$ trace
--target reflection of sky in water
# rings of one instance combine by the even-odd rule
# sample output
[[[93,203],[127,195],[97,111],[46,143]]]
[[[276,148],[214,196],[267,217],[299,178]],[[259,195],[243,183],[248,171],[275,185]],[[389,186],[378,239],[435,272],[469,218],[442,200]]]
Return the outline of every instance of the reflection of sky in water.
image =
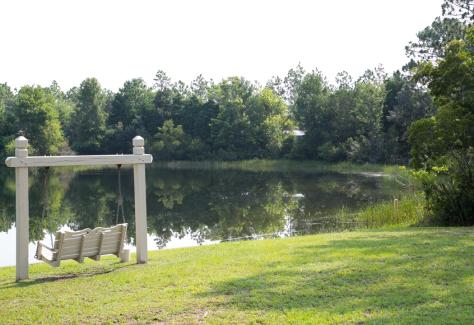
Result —
[[[16,239],[16,232],[13,226],[9,231],[0,233],[0,247],[2,247],[2,251],[0,257],[0,266],[11,266],[15,265],[16,257],[15,251]],[[186,234],[184,237],[180,238],[179,234],[174,234],[164,249],[169,249],[187,247],[198,246],[199,244],[192,238],[190,234]],[[34,242],[29,244],[29,263],[36,263],[40,262],[34,258],[36,251],[36,242]],[[148,250],[158,250],[155,241],[156,236],[151,235],[147,235]],[[51,248],[51,238],[48,233],[42,241],[44,243]],[[207,240],[200,244],[206,245],[220,242]],[[135,246],[129,244],[124,247],[130,249],[131,252],[135,252]],[[71,230],[68,226],[64,226],[60,230],[64,231]],[[53,240],[54,242],[54,235]]]
[[[389,200],[403,192],[397,183],[387,177],[374,177],[370,175],[315,174],[309,173],[247,172],[232,170],[172,170],[151,167],[147,171],[147,203],[149,236],[148,249],[186,247],[232,240],[255,239],[331,231],[340,227],[350,227],[350,225],[334,222],[334,217],[343,207],[346,212],[351,213],[375,201]],[[46,228],[53,231],[110,226],[119,222],[129,222],[128,237],[134,238],[133,178],[131,169],[124,169],[122,175],[122,186],[125,220],[120,217],[116,221],[117,191],[118,180],[116,170],[112,169],[84,171],[75,173],[68,170],[55,169],[48,179],[48,197],[51,202],[47,205],[50,216],[42,217],[43,205],[41,204],[45,191],[40,173],[30,172],[30,236],[32,240],[42,237]],[[0,233],[0,265],[15,265],[15,199],[13,174],[2,174],[0,169],[0,227],[5,231]],[[30,245],[30,261],[34,262],[35,242]],[[49,246],[51,242],[49,235],[42,240]]]

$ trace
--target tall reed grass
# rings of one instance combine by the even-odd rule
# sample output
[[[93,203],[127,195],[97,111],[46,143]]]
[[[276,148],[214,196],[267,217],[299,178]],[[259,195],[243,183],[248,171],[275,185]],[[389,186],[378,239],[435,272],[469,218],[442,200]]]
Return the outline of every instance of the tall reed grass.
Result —
[[[405,194],[399,199],[395,199],[391,201],[377,203],[370,206],[359,212],[357,217],[358,221],[366,225],[367,228],[376,228],[388,226],[410,226],[422,224],[426,222],[426,218],[425,199],[423,194],[418,192],[412,192],[414,193]]]
[[[253,159],[254,160],[232,161],[175,161],[163,162],[159,161],[153,164],[156,166],[173,169],[228,169],[249,171],[262,172],[314,172],[318,173],[323,172],[354,173],[369,173],[391,175],[397,174],[399,176],[408,177],[408,173],[405,169],[395,165],[369,164],[359,164],[350,162],[330,163],[319,161],[272,160]]]

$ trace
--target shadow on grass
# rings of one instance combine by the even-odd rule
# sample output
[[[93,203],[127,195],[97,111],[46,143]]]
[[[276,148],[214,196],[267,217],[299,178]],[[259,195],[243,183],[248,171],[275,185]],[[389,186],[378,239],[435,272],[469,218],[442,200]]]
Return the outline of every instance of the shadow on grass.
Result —
[[[265,271],[245,277],[216,283],[210,290],[200,295],[206,297],[221,297],[219,307],[235,309],[246,312],[277,312],[286,317],[322,314],[336,322],[344,322],[348,320],[360,322],[372,322],[436,320],[444,320],[456,317],[461,320],[474,320],[474,286],[466,286],[466,279],[470,279],[474,276],[473,241],[466,245],[467,236],[446,236],[446,233],[428,233],[423,237],[401,232],[399,236],[383,236],[372,234],[347,240],[334,240],[327,243],[306,245],[294,248],[289,262],[272,262],[263,267]]]
[[[94,266],[91,268],[84,268],[76,272],[67,272],[48,276],[38,277],[33,277],[29,279],[18,282],[12,282],[8,283],[0,284],[0,290],[10,288],[20,288],[49,282],[53,282],[77,278],[85,278],[99,275],[103,275],[108,274],[134,264],[126,264],[118,262],[115,262],[110,264],[99,266]]]

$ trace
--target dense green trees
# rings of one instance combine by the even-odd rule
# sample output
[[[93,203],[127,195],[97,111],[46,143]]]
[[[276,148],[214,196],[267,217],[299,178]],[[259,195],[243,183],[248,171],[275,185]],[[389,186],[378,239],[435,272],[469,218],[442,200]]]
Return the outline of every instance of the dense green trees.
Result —
[[[46,88],[26,86],[19,91],[13,91],[5,84],[0,85],[0,151],[4,157],[12,147],[12,141],[20,130],[31,138],[34,150],[47,154],[71,150],[81,154],[130,152],[130,138],[139,133],[147,139],[147,149],[155,154],[155,159],[211,159],[230,160],[256,158],[318,159],[328,161],[383,162],[427,166],[444,154],[447,147],[465,148],[471,145],[470,117],[465,113],[470,104],[453,104],[452,95],[469,97],[469,64],[463,66],[471,45],[452,41],[466,39],[468,26],[473,22],[473,0],[444,0],[442,16],[435,19],[432,24],[417,34],[418,40],[407,45],[407,53],[412,61],[404,67],[405,73],[397,72],[387,77],[381,68],[366,71],[360,78],[353,78],[345,71],[337,75],[335,85],[330,84],[318,69],[307,73],[300,64],[289,70],[286,76],[275,76],[263,87],[242,77],[231,77],[216,83],[200,75],[188,85],[180,81],[174,82],[162,69],[156,73],[153,86],[149,87],[142,79],[130,79],[115,93],[103,89],[95,78],[90,78],[64,93],[56,82]],[[433,68],[439,59],[454,60],[464,69],[440,71]],[[407,68],[418,68],[417,79],[412,79],[414,71]],[[295,130],[302,130],[305,136],[295,136]],[[425,86],[419,81],[432,80]],[[37,134],[35,127],[44,131]],[[425,141],[435,136],[436,141]]]
[[[190,153],[187,149],[188,145],[190,141],[184,132],[182,125],[175,126],[173,120],[169,119],[164,122],[162,127],[159,127],[157,132],[153,140],[152,150],[159,159],[166,160],[171,160],[176,159],[180,160],[189,158]]]
[[[217,102],[219,107],[217,116],[211,120],[211,139],[213,144],[213,148],[217,154],[225,159],[238,159],[238,157],[247,158],[254,154],[254,149],[262,149],[257,147],[257,139],[253,137],[252,122],[249,115],[250,109],[250,100],[254,91],[253,85],[248,81],[242,78],[233,77],[223,81],[212,88],[211,98]],[[255,153],[259,156],[261,154]]]
[[[24,86],[19,91],[15,97],[15,101],[13,105],[7,107],[6,114],[6,120],[12,133],[22,132],[30,141],[30,152],[41,155],[58,153],[64,143],[64,140],[58,113],[55,104],[55,99],[52,93],[46,89],[36,86]]]
[[[254,96],[251,99],[249,104],[250,108],[248,114],[252,125],[253,135],[257,141],[257,146],[263,149],[262,156],[266,157],[277,158],[283,154],[287,153],[289,148],[285,148],[292,140],[292,136],[291,132],[294,128],[295,124],[290,117],[290,113],[287,106],[282,99],[278,96],[269,88],[265,88]]]
[[[456,39],[460,39],[464,37],[466,25],[457,19],[445,17],[437,17],[430,26],[428,26],[417,34],[418,40],[414,42],[410,42],[406,49],[406,53],[416,61],[431,60],[444,56],[444,52],[446,47],[449,42]]]
[[[408,129],[413,122],[420,119],[433,116],[435,112],[435,108],[431,96],[421,87],[417,83],[403,75],[398,71],[385,81],[385,90],[386,94],[383,106],[383,117],[384,148],[383,152],[385,161],[392,163],[407,164],[410,156],[410,146],[408,140]]]
[[[419,173],[423,183],[428,206],[433,216],[439,223],[451,225],[474,225],[474,102],[474,28],[466,29],[466,35],[464,39],[451,41],[445,50],[444,57],[435,63],[428,61],[421,64],[417,70],[415,77],[427,85],[433,97],[438,110],[434,116],[428,119],[421,119],[413,123],[409,130],[409,139],[412,145],[411,152],[414,159],[414,165],[423,169]]]
[[[315,159],[319,157],[318,152],[318,148],[326,141],[325,133],[331,130],[333,126],[328,123],[331,119],[331,114],[336,113],[329,110],[326,104],[329,96],[329,89],[326,80],[319,71],[314,71],[305,75],[300,84],[296,90],[296,99],[294,107],[295,117],[298,124],[306,133],[298,149],[298,155],[301,157],[307,157],[311,159]]]
[[[425,62],[418,70],[416,77],[428,85],[438,111],[434,117],[428,120],[422,119],[414,122],[410,130],[410,137],[412,145],[412,153],[416,167],[435,165],[445,156],[454,150],[465,150],[474,147],[474,73],[474,29],[469,29],[465,40],[452,41],[448,47],[444,58],[435,65],[430,62]],[[427,131],[431,133],[431,137],[426,136]]]
[[[415,173],[421,180],[429,213],[435,223],[446,225],[470,225],[474,224],[474,103],[474,31],[471,27],[474,22],[474,0],[444,0],[442,6],[442,16],[435,19],[432,24],[417,34],[418,41],[410,43],[405,50],[412,60],[405,68],[411,68],[410,79],[396,74],[386,82],[387,94],[384,107],[384,115],[389,117],[384,124],[385,133],[388,138],[404,140],[391,145],[397,149],[391,152],[395,157],[386,156],[386,160],[396,160],[410,150],[412,166],[418,169]],[[398,107],[401,103],[406,107],[398,113]],[[402,124],[403,134],[399,129],[401,120]]]
[[[7,84],[0,84],[0,156],[4,156],[7,154],[7,150],[6,146],[10,143],[14,136],[10,127],[7,122],[7,113],[13,103],[14,99],[14,94],[10,88]]]
[[[71,121],[67,134],[72,149],[82,154],[95,154],[101,151],[105,136],[106,130],[106,113],[107,95],[95,78],[90,78],[83,81],[75,93],[71,94],[72,100],[75,104],[75,108],[72,114]]]
[[[290,118],[287,105],[270,88],[258,89],[248,81],[242,78],[229,78],[214,86],[211,90],[210,98],[216,103],[219,109],[217,114],[210,122],[211,138],[212,142],[211,147],[217,154],[225,159],[259,158],[270,157],[280,157],[285,143],[290,140],[293,124]]]
[[[124,85],[114,97],[111,103],[107,120],[107,134],[105,144],[106,151],[113,153],[130,153],[130,139],[139,134],[148,139],[153,134],[148,131],[154,129],[159,125],[153,120],[154,102],[154,92],[146,85],[142,79],[134,79],[124,83]]]
[[[297,149],[297,155],[314,159],[333,161],[349,159],[355,161],[381,161],[382,157],[381,152],[383,139],[381,131],[383,118],[382,113],[382,105],[385,94],[383,86],[383,79],[376,78],[376,71],[368,71],[360,78],[356,82],[352,82],[352,78],[345,72],[338,75],[338,84],[336,88],[329,86],[320,72],[314,71],[305,76],[297,90],[298,91],[295,104],[295,115],[300,126],[306,131],[306,135]]]
[[[264,87],[243,78],[231,77],[216,83],[199,76],[189,85],[171,80],[162,70],[157,73],[154,87],[148,87],[142,79],[128,80],[115,94],[102,88],[95,78],[86,79],[80,85],[64,93],[56,82],[46,88],[26,86],[16,93],[3,84],[0,89],[1,152],[6,155],[8,148],[12,149],[12,141],[20,130],[32,139],[33,148],[44,154],[48,154],[71,150],[81,154],[108,153],[130,153],[130,139],[138,133],[146,138],[148,150],[159,160],[188,159],[214,159],[229,160],[259,158],[273,158],[315,159],[329,161],[350,160],[360,162],[408,162],[407,128],[414,119],[429,116],[434,111],[430,96],[421,88],[399,73],[387,79],[381,69],[369,70],[354,82],[346,72],[338,74],[336,86],[330,85],[322,73],[316,70],[307,73],[298,65],[284,77],[275,77]],[[297,128],[306,134],[298,138],[293,135]],[[35,116],[32,112],[48,112]],[[42,122],[37,119],[44,115]]]

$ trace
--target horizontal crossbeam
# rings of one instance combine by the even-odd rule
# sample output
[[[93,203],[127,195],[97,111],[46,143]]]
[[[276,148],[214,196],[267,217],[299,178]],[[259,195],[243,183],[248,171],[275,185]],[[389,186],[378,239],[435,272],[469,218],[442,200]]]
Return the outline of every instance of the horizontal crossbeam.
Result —
[[[5,162],[7,167],[37,167],[60,166],[72,166],[95,165],[113,165],[147,164],[152,162],[153,158],[151,154],[145,154],[141,155],[92,155],[70,156],[31,156],[22,158],[14,157],[8,157]]]

